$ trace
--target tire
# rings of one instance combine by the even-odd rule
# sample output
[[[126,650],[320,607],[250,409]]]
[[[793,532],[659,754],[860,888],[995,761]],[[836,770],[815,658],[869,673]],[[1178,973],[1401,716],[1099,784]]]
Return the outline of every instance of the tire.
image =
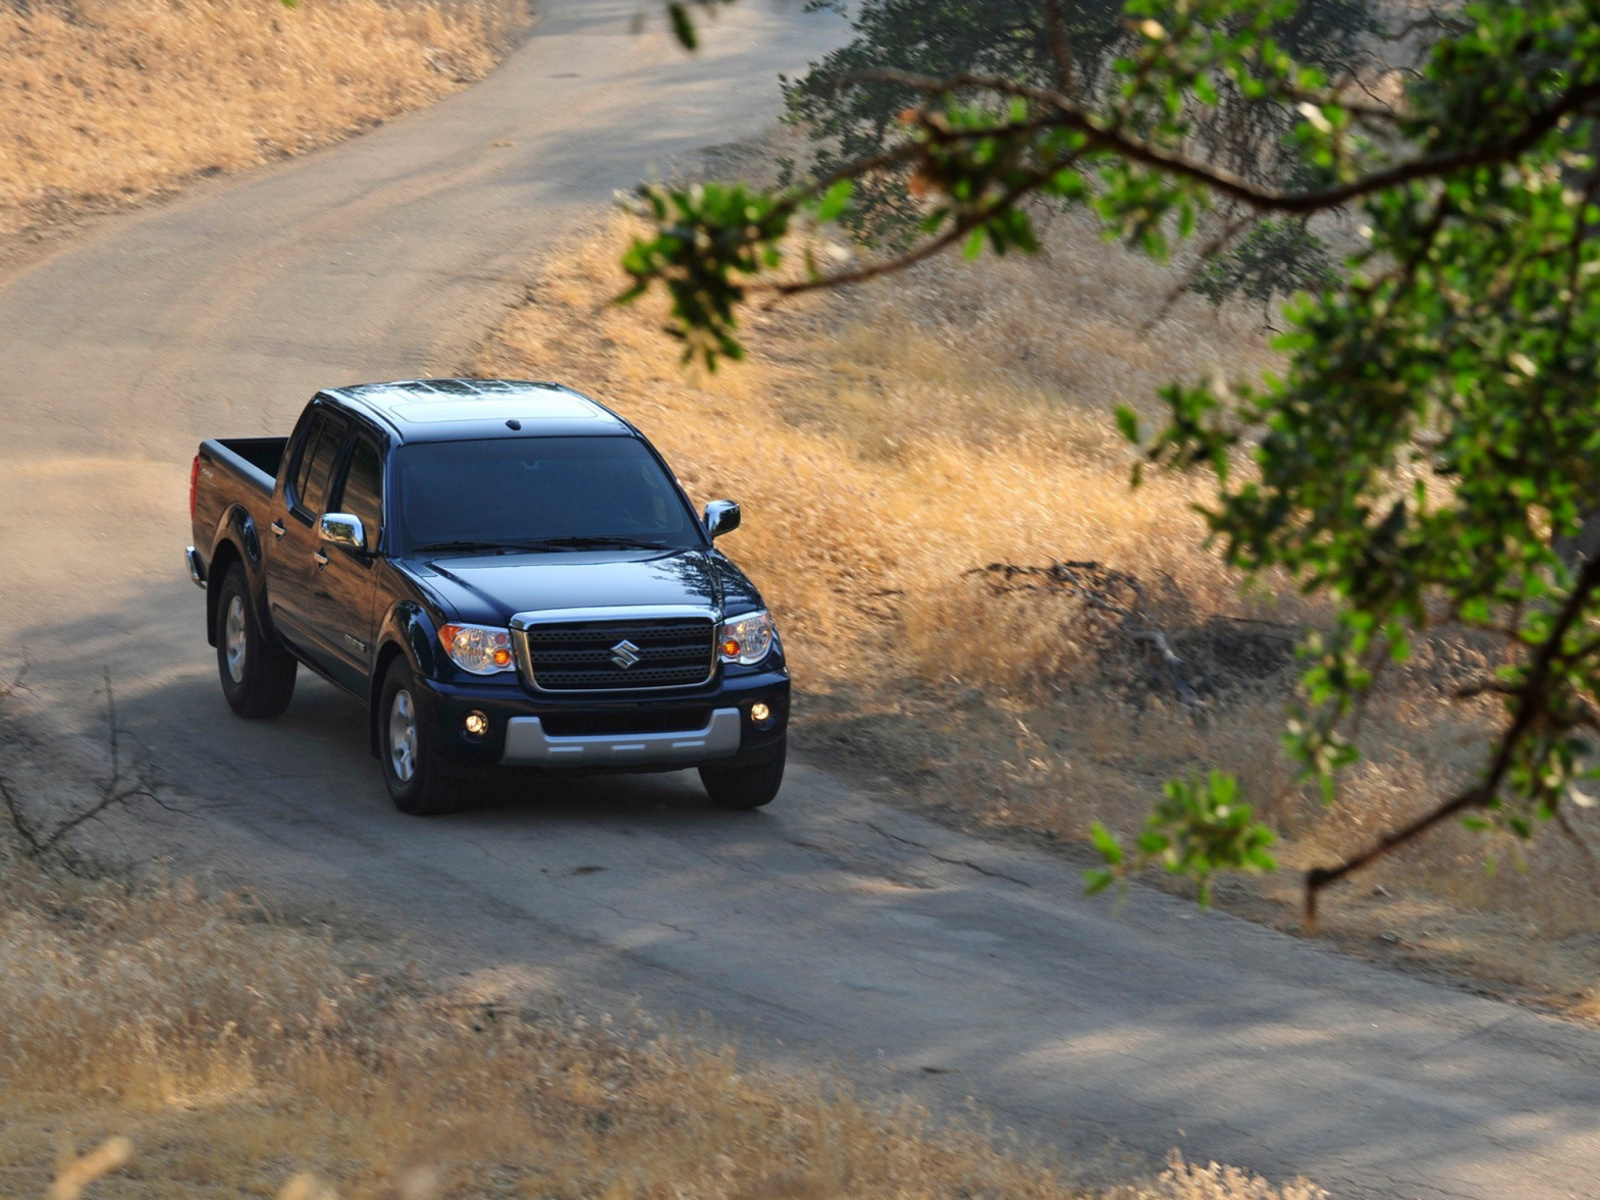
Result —
[[[442,777],[431,726],[422,719],[418,698],[420,690],[414,673],[402,655],[392,660],[384,679],[377,715],[381,766],[388,791],[397,810],[408,815],[427,816],[456,812],[465,807],[466,799],[459,782]]]
[[[769,804],[779,793],[784,773],[786,754],[786,739],[780,743],[776,756],[768,762],[742,767],[704,766],[698,769],[702,782],[713,804],[724,809],[737,810],[752,810]]]
[[[268,642],[258,622],[243,565],[235,563],[225,575],[216,607],[216,645],[219,676],[224,694],[232,711],[242,717],[256,719],[277,717],[287,709],[293,694],[298,664],[291,655]]]

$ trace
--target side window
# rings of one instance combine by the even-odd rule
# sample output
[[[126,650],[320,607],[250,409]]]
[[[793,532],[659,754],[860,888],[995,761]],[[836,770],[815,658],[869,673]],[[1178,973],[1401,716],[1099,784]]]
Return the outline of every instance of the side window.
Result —
[[[288,502],[290,507],[298,508],[303,506],[301,499],[306,493],[306,485],[317,447],[327,430],[328,420],[326,413],[320,411],[313,414],[307,433],[298,448],[298,455],[290,479]]]
[[[309,517],[314,517],[322,512],[333,468],[339,452],[344,431],[341,424],[330,419],[323,423],[313,446],[308,436],[308,446],[302,466],[302,482],[296,485],[295,508]]]
[[[363,437],[355,440],[343,481],[331,508],[359,517],[365,529],[367,550],[375,550],[379,544],[382,522],[382,459],[379,451],[370,441]]]

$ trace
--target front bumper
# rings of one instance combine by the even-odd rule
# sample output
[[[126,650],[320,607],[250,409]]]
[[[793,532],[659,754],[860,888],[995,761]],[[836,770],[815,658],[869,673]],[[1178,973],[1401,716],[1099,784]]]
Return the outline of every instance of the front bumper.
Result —
[[[737,754],[741,744],[741,712],[736,707],[714,709],[703,729],[673,732],[550,735],[545,731],[540,717],[513,717],[508,722],[502,765],[570,766],[583,767],[626,767],[638,764],[658,765],[692,765]]]
[[[446,763],[465,769],[524,766],[587,771],[642,771],[682,769],[710,762],[734,767],[768,761],[782,749],[789,711],[790,683],[787,671],[763,671],[740,675],[719,671],[712,685],[651,697],[529,696],[520,686],[488,683],[421,681],[423,719],[434,727],[436,752]],[[480,736],[466,732],[467,716],[476,713],[486,718],[487,728]],[[751,709],[765,705],[767,718],[755,721]]]

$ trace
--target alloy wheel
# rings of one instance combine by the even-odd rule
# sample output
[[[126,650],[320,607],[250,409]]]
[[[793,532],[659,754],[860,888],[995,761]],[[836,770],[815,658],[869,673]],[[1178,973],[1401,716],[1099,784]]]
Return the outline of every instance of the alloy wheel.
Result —
[[[394,694],[389,715],[388,731],[390,764],[396,779],[402,784],[409,783],[416,771],[417,759],[417,735],[414,704],[409,692],[403,688]]]
[[[225,619],[224,638],[225,661],[230,677],[235,684],[242,683],[245,676],[247,641],[246,616],[242,597],[234,594],[230,599]]]

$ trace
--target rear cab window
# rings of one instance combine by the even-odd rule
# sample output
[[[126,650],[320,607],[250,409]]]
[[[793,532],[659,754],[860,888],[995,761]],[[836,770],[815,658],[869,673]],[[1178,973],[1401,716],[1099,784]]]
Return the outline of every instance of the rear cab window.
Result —
[[[321,513],[332,471],[344,435],[344,424],[325,412],[317,412],[313,416],[300,450],[296,466],[289,483],[287,500],[290,510],[300,519],[309,524]]]

